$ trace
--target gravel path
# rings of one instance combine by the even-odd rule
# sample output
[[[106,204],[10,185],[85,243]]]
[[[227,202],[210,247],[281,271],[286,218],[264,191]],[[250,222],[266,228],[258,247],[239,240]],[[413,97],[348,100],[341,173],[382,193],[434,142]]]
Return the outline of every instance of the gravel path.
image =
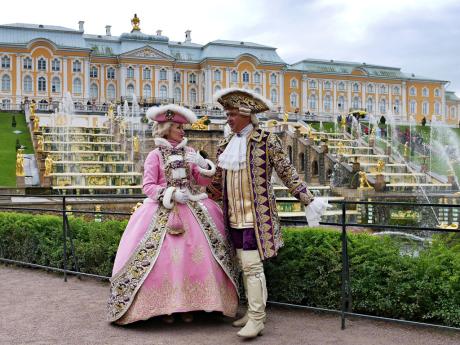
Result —
[[[62,276],[38,270],[0,265],[0,290],[3,296],[0,306],[0,344],[111,344],[147,344],[151,345],[170,344],[236,344],[240,343],[275,344],[304,344],[381,345],[385,344],[412,345],[460,345],[460,333],[416,327],[395,325],[394,323],[356,319],[347,321],[347,330],[340,330],[340,319],[337,315],[318,314],[307,311],[274,307],[268,309],[268,319],[263,336],[251,341],[244,341],[236,336],[236,329],[231,327],[231,320],[214,314],[198,314],[194,323],[188,324],[179,321],[171,325],[167,325],[158,320],[151,320],[124,327],[110,325],[105,320],[105,305],[108,294],[108,283],[85,278],[81,280],[71,276],[67,283],[63,281]]]

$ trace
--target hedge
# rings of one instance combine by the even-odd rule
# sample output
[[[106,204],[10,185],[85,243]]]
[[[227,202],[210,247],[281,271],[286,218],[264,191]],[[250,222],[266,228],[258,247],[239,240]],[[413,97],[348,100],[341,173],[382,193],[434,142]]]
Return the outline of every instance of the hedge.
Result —
[[[421,250],[418,256],[400,255],[401,243],[392,238],[350,233],[349,238],[350,273],[352,296],[352,311],[366,314],[443,324],[460,327],[460,246],[458,234],[435,237],[432,244]],[[341,283],[341,233],[328,229],[313,229],[285,228],[283,232],[285,246],[276,258],[268,261],[265,266],[270,300],[328,308],[340,309]],[[0,257],[62,268],[62,218],[54,216],[43,216],[12,213],[0,213]],[[70,218],[70,226],[73,232],[76,253],[81,271],[96,274],[109,276],[119,241],[127,222],[121,221],[90,222],[79,218]]]

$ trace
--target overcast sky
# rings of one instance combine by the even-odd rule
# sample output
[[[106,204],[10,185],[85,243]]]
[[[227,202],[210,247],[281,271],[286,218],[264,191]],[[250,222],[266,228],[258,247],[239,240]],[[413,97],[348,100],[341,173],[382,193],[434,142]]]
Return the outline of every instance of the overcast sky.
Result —
[[[135,12],[139,16],[142,33],[154,34],[159,28],[171,41],[184,40],[184,32],[189,28],[192,32],[192,42],[203,44],[219,39],[254,42],[278,48],[278,53],[285,62],[293,63],[306,58],[328,59],[401,67],[403,72],[451,81],[448,90],[455,91],[460,97],[460,0],[307,0],[303,1],[289,0],[233,0],[223,1],[215,0],[159,1],[151,0],[99,1],[95,0],[59,1],[44,0],[36,1],[8,1],[3,4],[0,14],[0,24],[27,23],[57,25],[77,29],[79,20],[85,21],[85,32],[92,34],[105,34],[105,25],[112,25],[112,36],[131,31],[130,20]]]

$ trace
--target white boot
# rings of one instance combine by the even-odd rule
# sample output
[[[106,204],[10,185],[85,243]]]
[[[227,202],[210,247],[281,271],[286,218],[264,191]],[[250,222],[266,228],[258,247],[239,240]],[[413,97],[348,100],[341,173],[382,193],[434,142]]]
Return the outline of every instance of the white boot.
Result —
[[[237,334],[242,337],[247,338],[253,338],[261,335],[264,328],[264,323],[266,315],[265,310],[267,298],[266,282],[264,273],[263,264],[260,258],[259,252],[255,249],[250,251],[243,251],[241,256],[243,267],[243,275],[246,276],[247,282],[248,312],[248,321],[246,324]]]
[[[248,321],[248,315],[247,311],[246,311],[243,317],[237,320],[235,320],[232,324],[232,326],[237,327],[241,327],[245,326]],[[244,251],[241,249],[236,249],[236,257],[239,268],[243,269],[242,268],[242,264],[241,253]],[[242,278],[243,282],[244,290],[246,298],[247,298],[247,280],[245,275],[243,274]]]

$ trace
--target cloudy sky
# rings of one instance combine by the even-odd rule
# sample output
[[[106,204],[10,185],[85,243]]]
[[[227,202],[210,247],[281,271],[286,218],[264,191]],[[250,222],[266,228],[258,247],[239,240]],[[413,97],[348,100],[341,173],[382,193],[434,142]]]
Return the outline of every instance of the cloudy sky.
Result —
[[[64,26],[77,29],[79,20],[85,21],[85,33],[105,34],[105,25],[112,25],[112,35],[118,35],[131,30],[130,19],[135,12],[139,15],[142,32],[153,34],[159,29],[172,40],[184,40],[184,30],[192,29],[192,41],[201,44],[218,39],[249,41],[276,47],[281,58],[289,64],[307,58],[330,59],[400,67],[405,72],[437,79],[452,81],[447,88],[456,92],[460,97],[460,1],[456,0],[280,0],[231,0],[157,1],[153,0],[113,1],[80,0],[67,2],[46,0],[28,1],[9,1],[0,13],[0,23],[32,23]]]

